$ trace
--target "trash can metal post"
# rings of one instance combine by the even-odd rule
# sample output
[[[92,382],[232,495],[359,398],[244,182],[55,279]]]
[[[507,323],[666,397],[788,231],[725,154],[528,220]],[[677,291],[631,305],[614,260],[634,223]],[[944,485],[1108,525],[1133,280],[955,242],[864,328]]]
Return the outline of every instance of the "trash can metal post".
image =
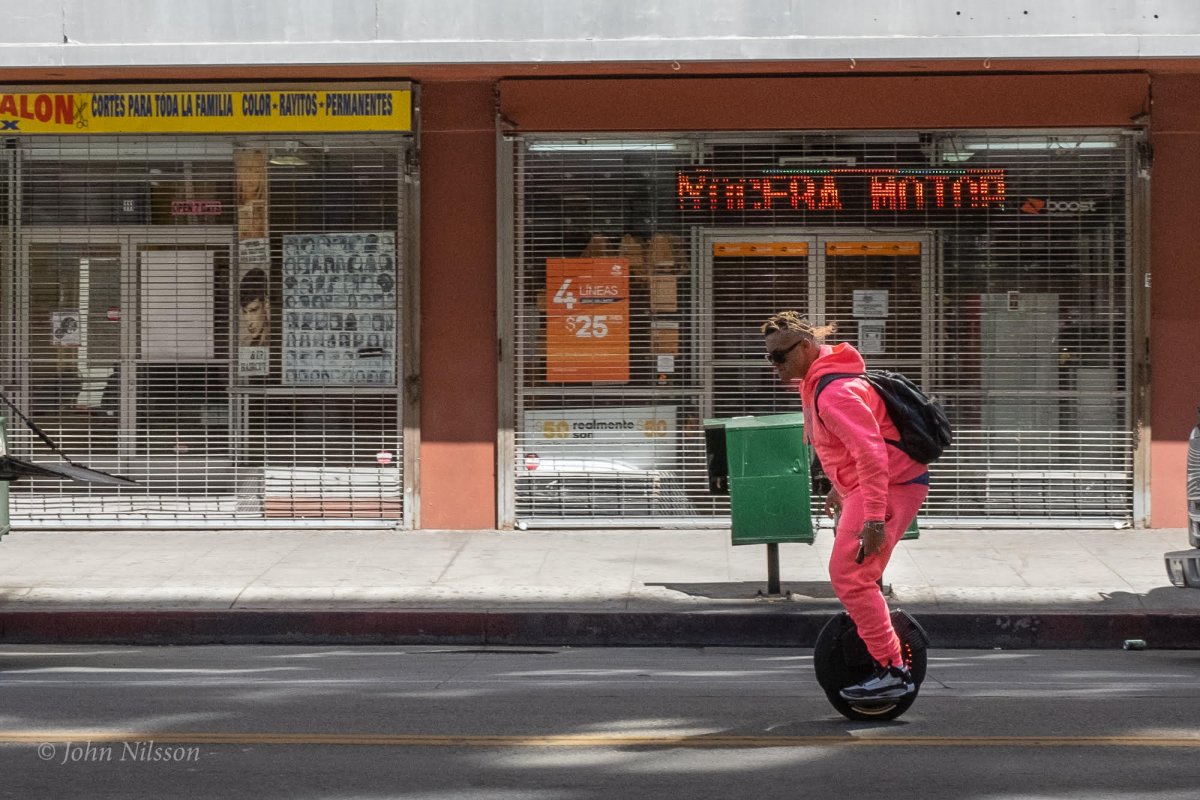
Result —
[[[781,595],[780,567],[779,562],[779,545],[775,542],[767,543],[768,571],[767,594],[772,595]]]

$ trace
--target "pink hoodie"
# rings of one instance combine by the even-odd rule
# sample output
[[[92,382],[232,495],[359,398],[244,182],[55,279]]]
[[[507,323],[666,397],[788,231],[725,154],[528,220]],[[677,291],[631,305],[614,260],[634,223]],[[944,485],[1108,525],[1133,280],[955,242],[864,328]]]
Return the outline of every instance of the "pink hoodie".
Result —
[[[867,369],[864,360],[856,349],[845,342],[834,346],[822,345],[799,389],[806,421],[805,436],[813,446],[825,472],[843,498],[860,489],[863,494],[864,520],[884,520],[889,484],[901,484],[920,476],[928,468],[883,440],[899,438],[897,430],[887,415],[884,402],[864,379],[846,379],[830,382],[820,394],[819,415],[813,410],[813,394],[820,376],[830,373],[863,373]]]

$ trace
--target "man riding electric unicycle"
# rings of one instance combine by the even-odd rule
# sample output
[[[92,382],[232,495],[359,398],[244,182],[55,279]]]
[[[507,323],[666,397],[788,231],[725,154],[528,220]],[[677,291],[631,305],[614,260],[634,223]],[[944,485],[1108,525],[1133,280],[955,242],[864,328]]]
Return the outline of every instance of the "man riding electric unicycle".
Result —
[[[836,329],[833,325],[814,327],[794,310],[775,314],[762,327],[768,359],[782,383],[799,388],[804,414],[806,436],[831,483],[824,511],[838,521],[829,569],[833,589],[847,611],[827,623],[813,651],[818,680],[837,711],[852,719],[894,719],[910,707],[924,678],[926,637],[914,620],[902,611],[890,612],[880,586],[892,551],[914,519],[929,490],[928,464],[949,442],[950,428],[942,412],[901,375],[867,371],[862,355],[848,343],[826,345],[822,341]]]

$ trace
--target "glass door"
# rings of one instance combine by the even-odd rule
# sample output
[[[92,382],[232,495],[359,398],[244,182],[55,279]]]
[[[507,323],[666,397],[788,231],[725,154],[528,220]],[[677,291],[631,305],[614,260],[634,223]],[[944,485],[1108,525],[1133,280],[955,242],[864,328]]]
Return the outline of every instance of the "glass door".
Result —
[[[71,457],[101,469],[118,469],[121,446],[119,436],[121,413],[119,376],[122,359],[123,324],[121,295],[123,264],[121,241],[87,241],[63,235],[49,240],[28,240],[23,250],[27,257],[26,302],[18,304],[18,317],[23,335],[18,337],[17,396],[12,399]],[[9,425],[12,439],[17,447],[32,434],[22,425]]]
[[[28,233],[21,244],[26,260],[23,289],[16,298],[18,327],[15,402],[73,459],[97,468],[127,475],[158,491],[216,490],[230,463],[229,381],[230,357],[229,231],[170,233],[54,229]],[[41,457],[45,451],[22,426],[10,426],[14,446]]]
[[[761,323],[778,310],[796,310],[816,324],[837,324],[832,341],[847,341],[861,351],[869,367],[900,371],[924,385],[929,385],[935,360],[931,351],[937,311],[933,302],[932,237],[924,232],[902,237],[865,233],[831,233],[778,229],[761,232],[707,232],[701,239],[704,291],[696,312],[704,380],[705,415],[719,417],[797,411],[795,391],[779,385],[762,358]]]
[[[704,342],[705,357],[701,358],[705,385],[705,416],[718,417],[780,413],[795,411],[796,397],[792,390],[779,385],[772,370],[764,363],[760,326],[772,313],[789,308],[810,313],[816,277],[816,238],[775,231],[765,235],[740,232],[728,236],[720,234],[704,242],[704,273],[705,299],[697,309],[697,324]]]
[[[230,250],[229,235],[185,237],[173,231],[169,237],[138,236],[130,240],[131,267],[136,273],[136,325],[128,326],[122,384],[126,404],[131,456],[150,473],[166,468],[180,482],[202,481],[210,489],[220,482],[217,466],[230,464]]]
[[[835,340],[848,342],[857,347],[871,369],[887,369],[901,372],[924,386],[930,386],[931,354],[926,351],[932,341],[933,322],[932,283],[929,268],[930,243],[925,236],[903,237],[852,237],[823,238],[820,247],[822,256],[816,301],[820,322],[837,324]]]

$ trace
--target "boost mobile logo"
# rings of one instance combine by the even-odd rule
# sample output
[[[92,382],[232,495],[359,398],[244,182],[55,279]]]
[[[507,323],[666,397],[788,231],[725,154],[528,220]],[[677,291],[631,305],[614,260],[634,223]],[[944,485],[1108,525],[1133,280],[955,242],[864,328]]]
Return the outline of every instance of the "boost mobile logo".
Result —
[[[1020,207],[1021,213],[1044,216],[1054,214],[1071,214],[1090,213],[1095,211],[1097,207],[1097,201],[1060,201],[1044,198],[1028,197]]]

